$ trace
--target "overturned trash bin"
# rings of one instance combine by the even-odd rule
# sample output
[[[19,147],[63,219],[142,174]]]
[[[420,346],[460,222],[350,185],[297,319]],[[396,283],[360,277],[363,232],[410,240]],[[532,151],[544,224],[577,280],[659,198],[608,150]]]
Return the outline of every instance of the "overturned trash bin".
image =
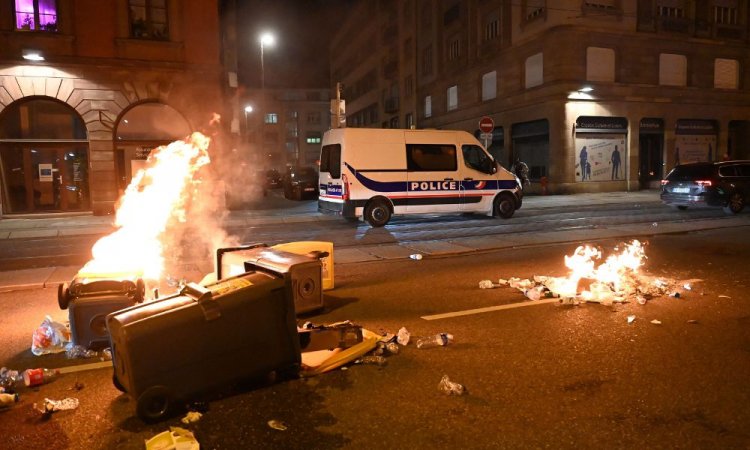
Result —
[[[143,301],[145,294],[145,285],[142,279],[134,276],[106,277],[99,275],[91,275],[79,272],[69,284],[63,283],[58,286],[58,303],[61,309],[68,309],[71,334],[71,338],[74,344],[89,349],[99,349],[109,346],[109,338],[106,327],[106,316],[111,313],[134,305]]]
[[[228,277],[255,270],[281,276],[290,286],[297,315],[323,309],[323,302],[322,259],[331,256],[327,251],[313,251],[304,255],[297,254],[261,244],[249,244],[241,246],[228,248],[219,248],[216,252],[216,273],[218,281]]]
[[[300,363],[300,345],[296,324],[293,297],[283,277],[270,272],[253,271],[234,277],[230,277],[204,287],[191,282],[178,294],[116,312],[106,318],[110,335],[114,370],[113,381],[116,387],[136,398],[136,413],[145,422],[154,422],[167,417],[178,406],[197,394],[225,387],[235,382],[275,373],[288,376],[297,376]]]

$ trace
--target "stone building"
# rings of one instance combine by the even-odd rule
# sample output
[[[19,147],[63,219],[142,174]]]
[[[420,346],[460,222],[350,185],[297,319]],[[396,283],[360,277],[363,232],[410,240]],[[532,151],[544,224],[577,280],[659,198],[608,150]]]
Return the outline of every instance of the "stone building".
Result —
[[[248,89],[242,103],[247,108],[245,114],[245,128],[252,161],[259,168],[280,170],[285,166],[316,166],[320,156],[320,148],[323,133],[330,128],[330,91],[326,88],[267,88],[265,89]]]
[[[507,168],[518,158],[530,166],[533,194],[546,185],[550,193],[625,191],[657,187],[662,177],[677,163],[734,158],[750,158],[750,67],[748,39],[748,0],[449,0],[361,1],[356,13],[349,16],[331,46],[332,82],[344,82],[348,126],[464,129],[482,138],[477,125],[482,116],[494,119],[494,131],[484,135],[488,149]],[[350,30],[362,30],[358,37]]]
[[[105,4],[95,0],[1,0],[0,6],[0,203],[3,215],[77,211],[104,214],[112,212],[119,194],[127,184],[132,173],[153,148],[208,128],[213,113],[226,114],[226,84],[222,64],[219,5],[213,0],[114,0]]]

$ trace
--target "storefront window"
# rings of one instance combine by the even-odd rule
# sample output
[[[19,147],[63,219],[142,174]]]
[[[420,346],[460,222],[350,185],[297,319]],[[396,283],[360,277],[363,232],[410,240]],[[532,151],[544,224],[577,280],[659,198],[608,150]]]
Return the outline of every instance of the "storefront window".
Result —
[[[88,145],[84,123],[75,111],[65,104],[52,100],[37,98],[11,104],[0,115],[0,179],[2,187],[2,211],[8,214],[59,211],[76,211],[89,209],[90,203],[88,180]]]
[[[23,30],[27,30],[48,31],[53,32],[57,31],[57,9],[55,0],[15,0],[15,13],[16,29]]]

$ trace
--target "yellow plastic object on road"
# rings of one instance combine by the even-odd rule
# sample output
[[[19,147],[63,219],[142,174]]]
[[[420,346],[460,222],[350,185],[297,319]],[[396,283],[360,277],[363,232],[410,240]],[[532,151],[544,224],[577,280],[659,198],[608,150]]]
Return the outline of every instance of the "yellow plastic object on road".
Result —
[[[327,257],[321,258],[322,270],[322,280],[323,290],[329,290],[334,288],[334,260],[333,243],[322,241],[298,241],[286,243],[278,244],[271,247],[272,248],[291,253],[301,255],[305,255],[314,251],[320,251],[329,253]]]
[[[302,353],[302,360],[303,368],[301,375],[306,377],[318,375],[332,370],[355,360],[363,356],[374,349],[382,336],[363,328],[362,330],[363,336],[362,342],[346,349],[325,350],[307,353]],[[313,366],[305,359],[309,356],[311,359],[321,359],[321,354],[325,359]],[[312,356],[310,353],[317,354]]]

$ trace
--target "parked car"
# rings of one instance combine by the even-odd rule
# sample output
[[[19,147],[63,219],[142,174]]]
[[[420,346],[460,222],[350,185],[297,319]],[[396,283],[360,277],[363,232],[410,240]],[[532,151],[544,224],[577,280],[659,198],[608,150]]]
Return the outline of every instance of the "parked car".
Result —
[[[736,160],[734,161],[710,162],[694,163],[676,166],[662,182],[661,199],[663,203],[683,210],[689,207],[722,207],[727,213],[736,214],[742,211],[745,205],[750,199],[750,160]]]
[[[306,166],[301,166],[297,167],[288,167],[283,179],[284,195],[287,199],[301,200],[304,198],[315,198],[318,194],[318,173],[315,168]]]
[[[278,188],[282,186],[282,177],[278,170],[274,169],[270,169],[265,172],[266,180],[266,188]]]

